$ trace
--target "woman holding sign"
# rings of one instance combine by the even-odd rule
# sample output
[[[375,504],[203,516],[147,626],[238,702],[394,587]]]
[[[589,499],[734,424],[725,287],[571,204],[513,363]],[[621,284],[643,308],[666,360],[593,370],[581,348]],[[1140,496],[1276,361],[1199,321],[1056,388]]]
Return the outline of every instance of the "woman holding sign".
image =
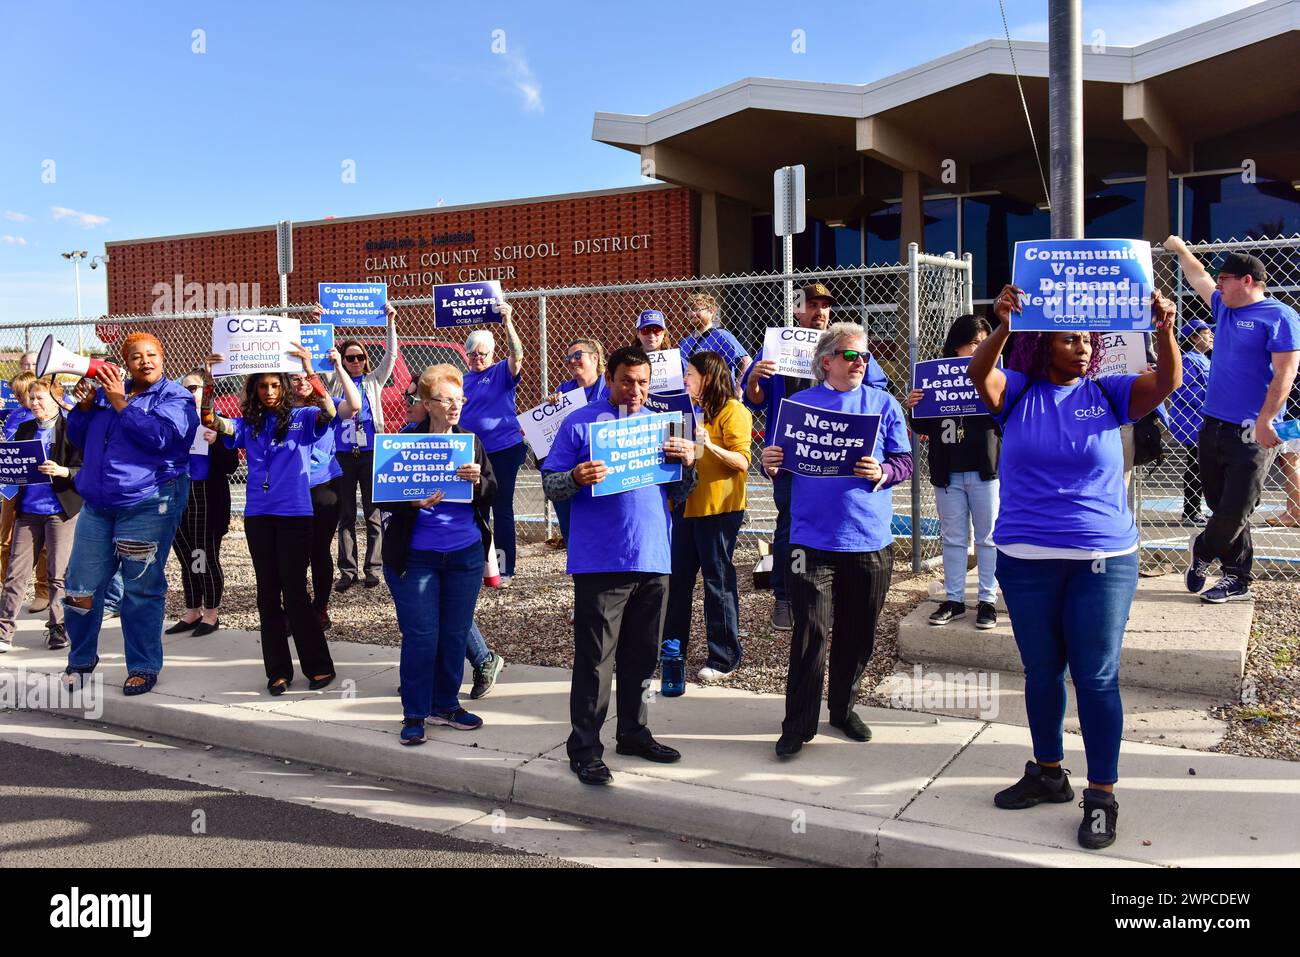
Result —
[[[594,338],[581,338],[570,343],[566,350],[564,360],[572,374],[571,378],[561,383],[548,401],[555,405],[561,393],[580,388],[584,390],[588,405],[608,398],[609,392],[605,374],[605,354],[602,344]],[[567,500],[553,502],[562,537],[566,543],[569,539],[571,500]],[[538,466],[540,472],[544,463],[539,461]]]
[[[746,477],[751,457],[752,415],[733,394],[730,368],[720,353],[697,352],[689,359],[684,378],[687,393],[702,411],[704,427],[693,432],[700,447],[695,461],[699,482],[687,498],[683,509],[675,514],[671,543],[672,570],[664,632],[665,639],[678,639],[684,657],[691,630],[692,609],[696,575],[702,573],[708,660],[698,674],[700,681],[714,681],[736,670],[741,660],[738,587],[733,555],[746,504]]]
[[[1077,842],[1092,850],[1114,843],[1118,805],[1113,797],[1123,723],[1118,677],[1121,644],[1138,578],[1138,533],[1127,503],[1120,427],[1150,413],[1181,384],[1181,370],[1173,325],[1174,307],[1157,290],[1151,298],[1158,353],[1157,370],[1138,375],[1092,376],[1103,359],[1098,331],[1019,332],[1005,371],[995,365],[1009,334],[1011,313],[1020,312],[1021,289],[1006,285],[993,305],[1000,326],[977,348],[967,372],[1003,432],[999,515],[993,536],[998,550],[997,579],[1004,593],[1025,672],[1025,697],[1034,752],[1020,781],[994,796],[996,806],[1023,810],[1042,802],[1067,803],[1075,797],[1062,764],[1067,665],[1075,690],[1089,773]]]
[[[924,397],[923,389],[913,389],[906,401],[911,429],[926,438],[930,482],[934,487],[941,528],[946,599],[929,618],[930,625],[941,626],[965,616],[967,553],[972,525],[975,531],[978,584],[976,627],[985,630],[996,627],[996,551],[992,537],[998,502],[998,462],[1001,437],[991,416],[984,414],[939,418],[913,418],[910,413]],[[988,321],[973,315],[959,316],[951,325],[942,348],[942,358],[970,357],[991,331]]]
[[[468,370],[464,375],[463,384],[466,401],[461,420],[463,428],[477,436],[488,454],[497,483],[497,490],[492,506],[494,534],[500,560],[501,588],[509,587],[515,572],[516,540],[513,500],[518,472],[528,452],[518,423],[515,392],[523,369],[523,347],[512,321],[512,306],[503,300],[498,306],[509,345],[509,358],[494,362],[496,344],[492,333],[484,328],[472,332],[466,340],[466,359]]]
[[[310,690],[323,689],[335,679],[334,666],[318,616],[313,612],[307,591],[307,574],[313,510],[310,488],[311,451],[336,416],[335,404],[312,369],[310,352],[298,344],[288,351],[299,359],[319,403],[296,408],[288,378],[284,373],[256,373],[246,379],[240,419],[229,419],[213,414],[210,368],[225,359],[219,353],[208,357],[208,386],[203,397],[202,422],[223,435],[227,448],[247,450],[248,479],[244,526],[255,574],[262,650],[269,692],[274,696],[283,694],[291,684],[294,672],[286,634],[286,616],[291,627],[302,670],[309,678]]]
[[[492,538],[488,520],[496,485],[491,463],[480,439],[473,437],[474,462],[458,467],[455,478],[472,484],[472,503],[444,502],[442,490],[420,501],[383,503],[379,506],[390,513],[383,553],[385,579],[392,594],[401,633],[400,683],[403,711],[402,745],[417,745],[424,742],[426,721],[460,730],[476,730],[483,721],[460,706],[459,693],[468,636]],[[428,413],[427,425],[413,431],[434,434],[469,434],[459,424],[466,400],[461,372],[446,364],[426,368],[419,381],[419,395]]]
[[[184,614],[174,625],[165,630],[167,634],[191,633],[196,636],[207,635],[219,630],[219,608],[224,589],[224,577],[220,557],[222,542],[229,529],[231,510],[229,476],[238,469],[239,454],[218,441],[216,432],[200,424],[189,454],[190,485],[187,505],[173,542],[173,551],[179,563],[186,607]],[[201,398],[207,376],[202,369],[188,374],[181,379],[181,386]]]
[[[793,617],[785,718],[775,752],[782,758],[794,755],[816,735],[829,640],[830,672],[828,699],[830,724],[856,742],[870,741],[871,730],[853,710],[862,677],[873,650],[877,618],[884,603],[892,571],[892,487],[912,476],[911,444],[901,407],[891,395],[866,383],[869,359],[864,328],[849,321],[831,324],[819,340],[811,363],[817,385],[786,397],[761,457],[770,474],[785,466],[792,474],[789,588]],[[814,457],[825,459],[843,454],[843,474],[810,475]],[[855,436],[848,429],[857,420],[862,433]],[[818,409],[842,414],[835,417],[818,416]],[[810,456],[807,464],[795,458],[802,453]]]

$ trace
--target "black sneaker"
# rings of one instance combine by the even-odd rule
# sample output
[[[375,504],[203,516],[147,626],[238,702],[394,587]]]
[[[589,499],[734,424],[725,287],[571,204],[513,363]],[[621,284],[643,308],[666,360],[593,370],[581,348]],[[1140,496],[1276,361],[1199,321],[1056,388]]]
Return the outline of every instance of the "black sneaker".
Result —
[[[340,594],[344,593],[350,589],[357,580],[349,576],[342,576],[335,582],[333,591]]]
[[[60,650],[69,647],[69,641],[64,626],[58,625],[51,625],[48,630],[47,647],[51,650]]]
[[[997,611],[995,605],[989,602],[979,602],[977,608],[976,628],[982,630],[992,629],[996,627],[998,620]]]
[[[1059,777],[1055,778],[1048,775],[1045,769],[1033,760],[1026,762],[1025,774],[1017,783],[995,795],[994,802],[997,807],[1004,809],[1026,809],[1043,802],[1056,803],[1066,803],[1074,799],[1074,793],[1068,781],[1069,771],[1062,769]]]
[[[1084,809],[1083,819],[1078,828],[1078,844],[1087,849],[1099,849],[1107,847],[1115,842],[1118,804],[1111,793],[1086,787],[1083,791],[1083,799],[1078,805]]]
[[[771,625],[774,630],[783,631],[791,631],[793,627],[793,619],[791,606],[789,601],[775,601],[771,618]]]
[[[954,620],[966,616],[966,607],[964,603],[952,601],[944,601],[934,613],[928,619],[930,625],[935,626],[945,625]]]
[[[1224,575],[1215,585],[1200,595],[1202,602],[1218,604],[1233,601],[1249,601],[1252,597],[1247,584],[1233,575]]]
[[[491,653],[488,659],[481,666],[474,668],[474,676],[472,689],[470,695],[471,699],[481,699],[491,692],[504,665],[503,657],[495,653]]]
[[[1188,591],[1192,593],[1198,593],[1204,588],[1206,577],[1213,562],[1198,559],[1195,554],[1195,546],[1198,536],[1193,534],[1189,547],[1189,564],[1185,574],[1185,584]]]

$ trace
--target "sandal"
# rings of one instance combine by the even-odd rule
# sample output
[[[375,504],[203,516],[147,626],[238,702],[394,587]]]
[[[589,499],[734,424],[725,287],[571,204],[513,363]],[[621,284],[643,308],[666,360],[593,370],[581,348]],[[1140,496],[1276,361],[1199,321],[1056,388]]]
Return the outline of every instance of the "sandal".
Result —
[[[281,678],[268,681],[267,686],[269,693],[273,696],[278,696],[283,694],[292,683],[292,679]]]
[[[84,687],[86,678],[94,672],[100,660],[99,656],[96,656],[95,662],[87,667],[75,667],[70,665],[65,668],[62,680],[64,684],[70,688],[75,689]]]
[[[124,695],[131,696],[142,695],[151,691],[156,686],[158,675],[139,671],[131,671],[123,688]],[[142,679],[139,684],[131,684],[132,679]]]
[[[308,686],[310,690],[319,690],[325,688],[334,681],[336,677],[335,672],[317,677],[311,678]]]

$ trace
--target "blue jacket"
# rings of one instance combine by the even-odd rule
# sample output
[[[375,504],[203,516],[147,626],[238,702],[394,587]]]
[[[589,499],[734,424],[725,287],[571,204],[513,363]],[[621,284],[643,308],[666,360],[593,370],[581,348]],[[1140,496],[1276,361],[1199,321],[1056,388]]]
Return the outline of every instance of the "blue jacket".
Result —
[[[749,378],[758,362],[764,358],[761,349],[760,354],[747,369],[741,381],[742,401],[751,411],[761,411],[765,412],[764,425],[765,433],[775,425],[781,402],[785,398],[786,378],[779,375],[770,377],[762,383],[764,402],[760,404],[752,403],[748,396],[748,388]],[[873,356],[869,354],[863,384],[888,392],[889,388],[889,381],[881,366],[877,362]],[[801,380],[800,390],[814,384],[814,380]]]
[[[83,451],[83,466],[76,479],[76,489],[87,503],[98,508],[123,508],[133,506],[154,495],[163,484],[188,472],[189,447],[200,420],[193,396],[179,384],[164,377],[129,402],[120,413],[114,411],[101,389],[97,390],[89,412],[77,407],[67,415],[67,439]]]
[[[1183,383],[1170,397],[1167,424],[1173,438],[1185,447],[1196,447],[1197,437],[1203,422],[1203,411],[1211,361],[1201,353],[1193,350],[1184,353],[1182,357]]]

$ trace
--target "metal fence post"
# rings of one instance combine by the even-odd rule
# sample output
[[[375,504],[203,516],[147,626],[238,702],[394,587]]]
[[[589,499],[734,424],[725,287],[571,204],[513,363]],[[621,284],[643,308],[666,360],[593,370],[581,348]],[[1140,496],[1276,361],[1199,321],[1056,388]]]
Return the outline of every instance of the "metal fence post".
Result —
[[[963,314],[973,314],[974,310],[973,298],[973,258],[971,253],[967,252],[962,255],[964,277]]]
[[[913,381],[919,354],[919,282],[918,243],[909,243],[908,250],[907,275],[908,279],[908,329],[909,349],[908,386]],[[911,496],[911,541],[912,569],[915,574],[921,571],[921,492],[914,465],[910,484]],[[916,432],[911,432],[911,454],[915,464],[919,454],[919,444]]]
[[[538,296],[539,373],[541,392],[541,401],[546,401],[550,394],[547,337],[547,300],[544,294]],[[543,491],[542,505],[545,528],[545,537],[548,542],[552,534],[552,508]]]

